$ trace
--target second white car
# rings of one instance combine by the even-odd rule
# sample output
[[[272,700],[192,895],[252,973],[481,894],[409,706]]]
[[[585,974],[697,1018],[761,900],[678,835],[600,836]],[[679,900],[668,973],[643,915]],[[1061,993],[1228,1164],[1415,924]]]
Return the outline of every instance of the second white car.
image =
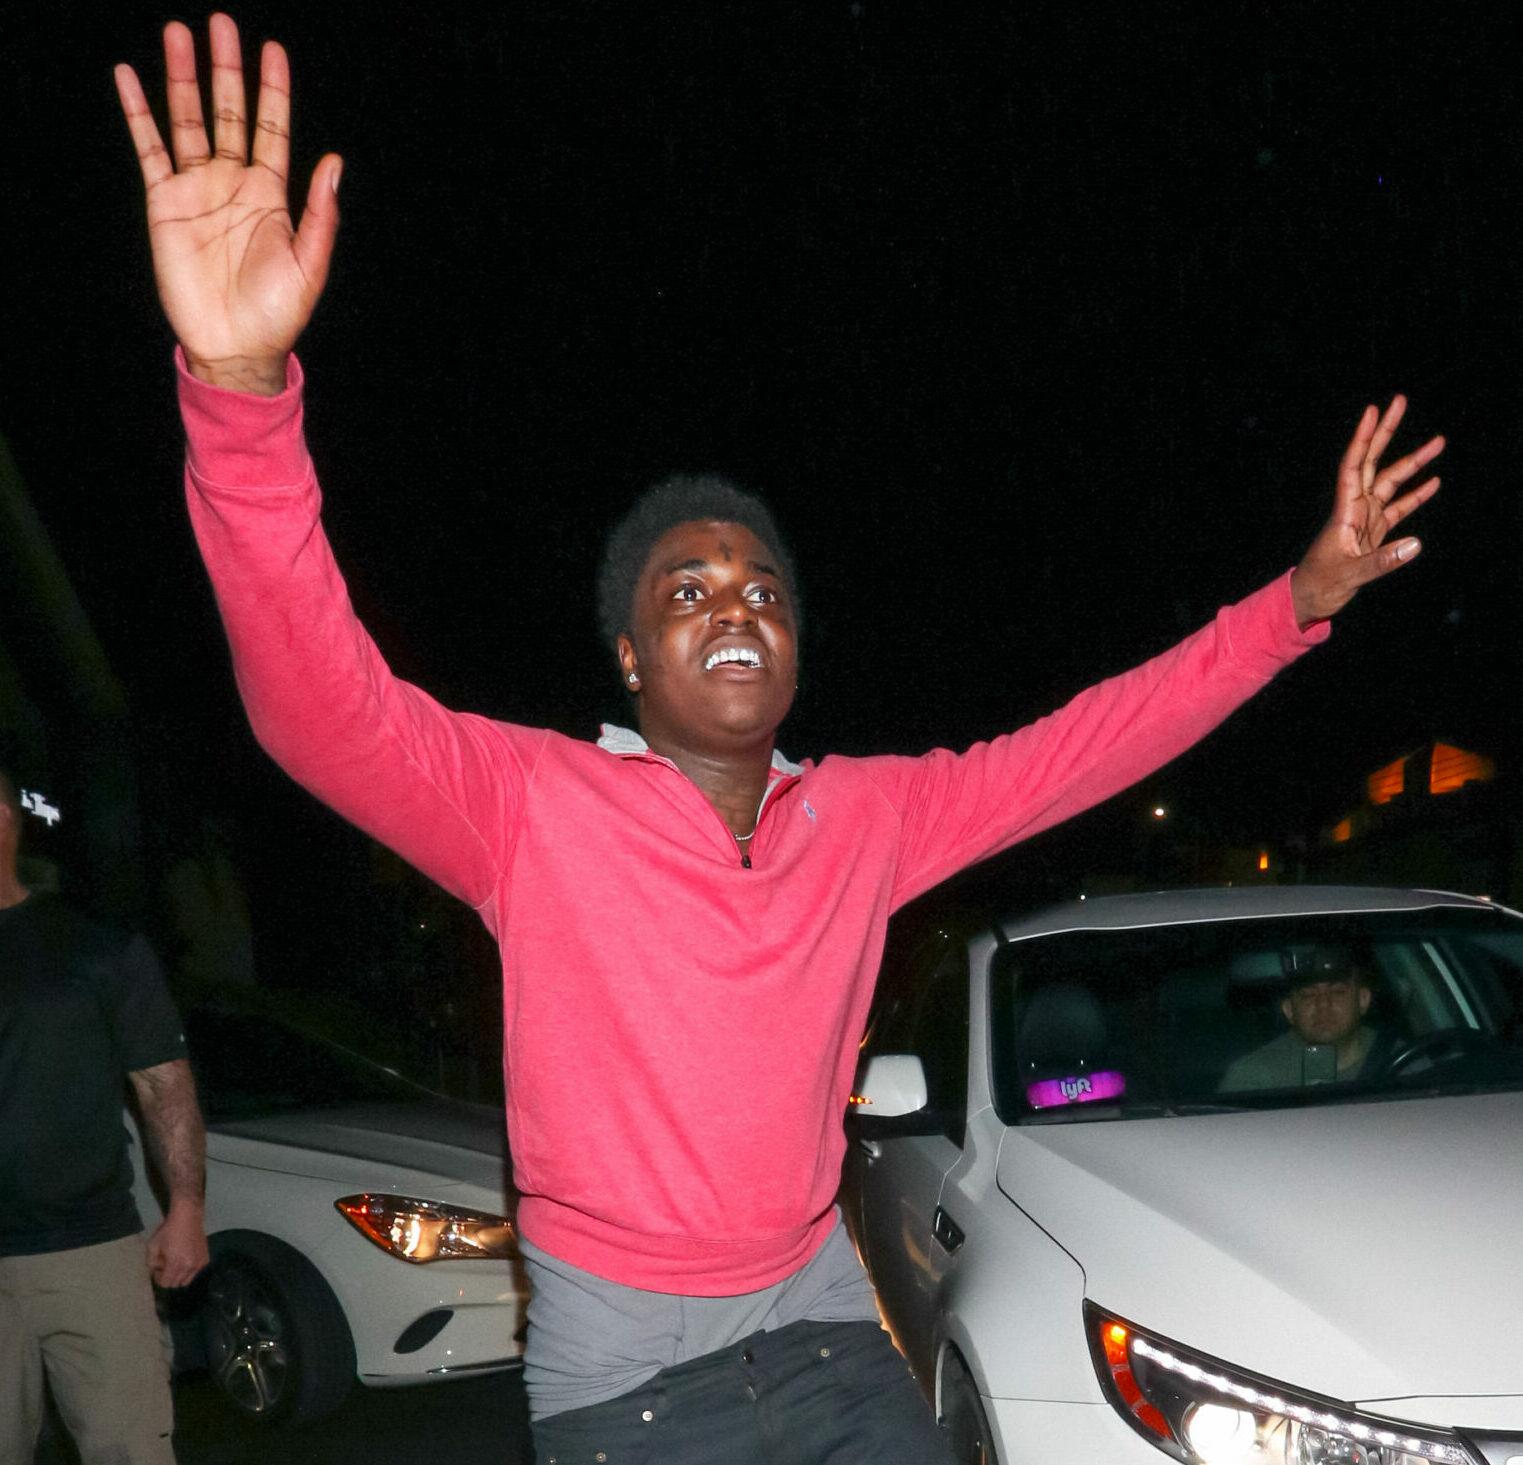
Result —
[[[1523,1278],[1516,1259],[1523,1204],[1523,919],[1486,901],[1419,891],[1288,888],[1091,899],[965,933],[949,927],[891,961],[859,1077],[846,1189],[849,1218],[893,1330],[969,1465],[1143,1465],[1166,1458],[1197,1465],[1521,1465],[1523,1456]],[[1349,976],[1360,1008],[1357,1037],[1343,1044],[1302,1041],[1286,1024],[1306,972]]]
[[[232,1408],[263,1422],[312,1420],[335,1409],[356,1381],[372,1387],[399,1386],[516,1366],[521,1360],[527,1290],[512,1223],[514,1208],[502,1112],[437,1096],[347,1051],[257,1013],[209,1006],[185,1013],[187,1039],[207,1121],[207,1227],[213,1263],[191,1295],[196,1307],[176,1327],[177,1364],[205,1364]],[[140,1162],[135,1198],[150,1230],[162,1214]]]

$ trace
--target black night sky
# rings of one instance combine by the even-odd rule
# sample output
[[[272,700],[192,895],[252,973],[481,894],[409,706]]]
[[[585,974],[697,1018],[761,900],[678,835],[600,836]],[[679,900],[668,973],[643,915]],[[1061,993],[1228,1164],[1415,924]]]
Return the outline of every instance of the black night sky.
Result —
[[[612,662],[593,636],[593,576],[602,529],[642,484],[677,467],[720,468],[770,496],[801,565],[808,616],[804,690],[781,744],[794,756],[960,745],[1036,717],[1091,681],[1153,653],[1297,559],[1327,512],[1335,462],[1364,402],[1405,390],[1413,404],[1399,447],[1445,432],[1444,493],[1413,522],[1424,557],[1350,608],[1327,645],[1156,782],[1229,839],[1275,839],[1335,819],[1369,770],[1437,736],[1514,763],[1518,684],[1520,107],[1516,8],[1495,5],[787,3],[386,7],[268,1],[237,10],[248,56],[266,34],[287,42],[296,78],[296,176],[330,146],[346,156],[337,265],[301,353],[329,530],[362,612],[396,667],[452,704],[585,735],[622,710]],[[117,112],[109,65],[128,59],[161,100],[160,8],[124,2],[98,8],[6,7],[0,426],[131,700],[148,824],[175,803],[233,815],[267,920],[310,920],[357,843],[262,764],[239,714],[208,591],[182,513],[169,338],[153,292],[136,166]],[[1010,863],[1016,890],[1049,859],[1040,844]]]

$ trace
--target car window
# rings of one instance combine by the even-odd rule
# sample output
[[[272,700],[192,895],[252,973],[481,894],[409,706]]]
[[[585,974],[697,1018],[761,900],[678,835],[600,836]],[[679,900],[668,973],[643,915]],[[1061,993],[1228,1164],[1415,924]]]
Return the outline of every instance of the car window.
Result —
[[[195,1008],[184,1013],[186,1040],[204,1114],[211,1123],[260,1117],[290,1109],[360,1103],[416,1102],[426,1091],[347,1051],[260,1015],[213,1008]]]
[[[1519,1014],[1523,1009],[1523,923],[1499,911],[1446,909],[1417,913],[1383,913],[1207,922],[1126,930],[1085,930],[1013,942],[995,956],[991,980],[992,1057],[998,1108],[1007,1122],[1120,1118],[1236,1107],[1275,1107],[1523,1085]]]
[[[1470,938],[1464,956],[1475,999],[1489,1025],[1497,1031],[1516,1031],[1523,1013],[1523,952],[1504,935],[1483,934]]]
[[[920,1057],[925,1074],[929,1109],[944,1117],[947,1136],[962,1145],[966,1118],[969,1026],[969,981],[966,954],[962,943],[942,938],[925,954],[905,1050]]]
[[[864,1045],[870,1053],[910,1052],[917,994],[906,973],[891,984],[885,984],[874,1010]]]

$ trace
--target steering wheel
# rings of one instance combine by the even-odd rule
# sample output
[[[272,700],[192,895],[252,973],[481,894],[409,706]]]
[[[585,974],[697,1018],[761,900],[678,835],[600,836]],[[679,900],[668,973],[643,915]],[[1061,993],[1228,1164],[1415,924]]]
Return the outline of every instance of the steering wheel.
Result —
[[[1489,1034],[1467,1027],[1439,1029],[1411,1039],[1397,1048],[1384,1062],[1383,1072],[1386,1077],[1398,1077],[1424,1059],[1437,1064],[1489,1050],[1493,1047],[1493,1039]]]

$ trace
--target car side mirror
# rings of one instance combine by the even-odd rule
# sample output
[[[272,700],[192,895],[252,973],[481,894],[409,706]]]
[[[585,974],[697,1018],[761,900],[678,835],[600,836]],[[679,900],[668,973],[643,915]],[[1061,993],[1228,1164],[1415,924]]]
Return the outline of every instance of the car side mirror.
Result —
[[[917,1055],[907,1052],[884,1052],[870,1059],[847,1112],[847,1120],[858,1139],[902,1139],[912,1135],[947,1135],[950,1125],[963,1126],[963,1115],[932,1106],[926,1087],[926,1070]]]
[[[864,1117],[897,1117],[923,1110],[929,1099],[922,1060],[914,1054],[880,1054],[871,1058],[857,1090],[852,1097],[853,1109]]]
[[[920,1058],[912,1054],[882,1054],[871,1058],[852,1097],[848,1118],[861,1138],[886,1138],[939,1133],[945,1129],[946,1116],[928,1107],[928,1094],[924,1069]]]

